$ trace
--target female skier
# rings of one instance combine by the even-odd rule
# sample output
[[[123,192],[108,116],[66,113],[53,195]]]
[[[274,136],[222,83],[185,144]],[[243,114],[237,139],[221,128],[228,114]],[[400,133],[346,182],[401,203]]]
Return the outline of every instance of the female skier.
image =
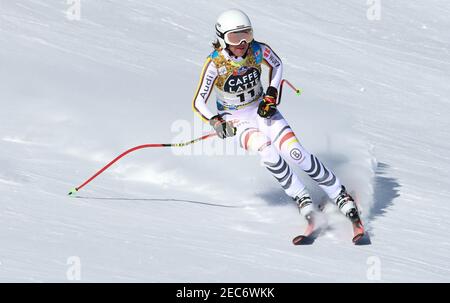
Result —
[[[300,143],[293,131],[276,106],[278,91],[282,77],[283,64],[280,59],[268,45],[254,40],[252,25],[247,15],[240,10],[234,9],[223,12],[219,17],[215,26],[217,39],[213,44],[214,51],[207,57],[193,101],[193,110],[214,128],[220,138],[233,137],[241,147],[247,150],[257,151],[261,158],[261,162],[278,181],[287,194],[296,201],[301,215],[312,225],[314,210],[311,198],[305,186],[287,163],[286,160],[299,167],[309,175],[327,194],[336,204],[342,213],[354,223],[360,222],[357,208],[354,201],[335,174],[316,157],[308,152]],[[265,93],[260,80],[262,62],[269,67],[269,85]],[[216,93],[217,114],[211,113],[206,104],[214,86]]]

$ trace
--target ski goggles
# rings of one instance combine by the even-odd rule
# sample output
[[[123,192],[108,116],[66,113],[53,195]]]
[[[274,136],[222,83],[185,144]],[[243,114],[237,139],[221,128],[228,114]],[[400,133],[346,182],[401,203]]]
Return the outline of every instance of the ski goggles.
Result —
[[[244,41],[248,43],[252,42],[253,40],[253,32],[251,28],[246,28],[248,29],[243,29],[234,31],[226,32],[224,36],[224,40],[227,44],[232,45],[238,45],[242,43]]]

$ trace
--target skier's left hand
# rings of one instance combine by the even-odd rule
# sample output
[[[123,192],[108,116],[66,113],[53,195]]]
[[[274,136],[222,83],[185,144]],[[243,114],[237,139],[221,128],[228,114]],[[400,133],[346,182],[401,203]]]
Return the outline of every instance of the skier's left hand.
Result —
[[[277,109],[276,110],[277,96],[277,90],[275,87],[269,86],[265,95],[263,99],[260,103],[258,107],[258,115],[264,118],[270,118],[276,113]]]

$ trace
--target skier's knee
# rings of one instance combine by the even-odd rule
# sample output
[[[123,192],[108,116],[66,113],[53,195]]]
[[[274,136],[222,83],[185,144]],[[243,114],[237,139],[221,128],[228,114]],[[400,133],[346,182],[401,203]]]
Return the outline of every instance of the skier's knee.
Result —
[[[241,135],[241,146],[246,150],[260,153],[260,154],[265,152],[271,144],[270,140],[260,131],[256,129],[251,129]]]
[[[286,159],[290,159],[296,163],[300,164],[308,157],[308,152],[304,149],[295,135],[291,130],[279,138],[275,144],[276,148],[284,155]]]

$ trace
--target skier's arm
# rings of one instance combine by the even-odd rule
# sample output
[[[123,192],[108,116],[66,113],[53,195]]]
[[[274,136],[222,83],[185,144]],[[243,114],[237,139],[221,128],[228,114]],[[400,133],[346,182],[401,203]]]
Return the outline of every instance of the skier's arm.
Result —
[[[263,43],[260,43],[261,47],[261,50],[263,54],[263,61],[269,68],[269,86],[271,86],[277,89],[278,91],[282,77],[283,65],[281,60],[271,48],[267,45]]]
[[[263,98],[258,107],[258,113],[260,117],[267,118],[271,118],[277,111],[276,107],[279,87],[282,79],[282,61],[269,46],[263,43],[260,43],[263,56],[263,61],[269,68],[269,86]]]
[[[215,115],[209,109],[206,104],[209,97],[213,89],[214,83],[216,79],[218,74],[217,69],[213,61],[208,57],[203,67],[199,82],[196,91],[192,104],[194,112],[196,112],[201,117],[203,121],[207,122]]]

